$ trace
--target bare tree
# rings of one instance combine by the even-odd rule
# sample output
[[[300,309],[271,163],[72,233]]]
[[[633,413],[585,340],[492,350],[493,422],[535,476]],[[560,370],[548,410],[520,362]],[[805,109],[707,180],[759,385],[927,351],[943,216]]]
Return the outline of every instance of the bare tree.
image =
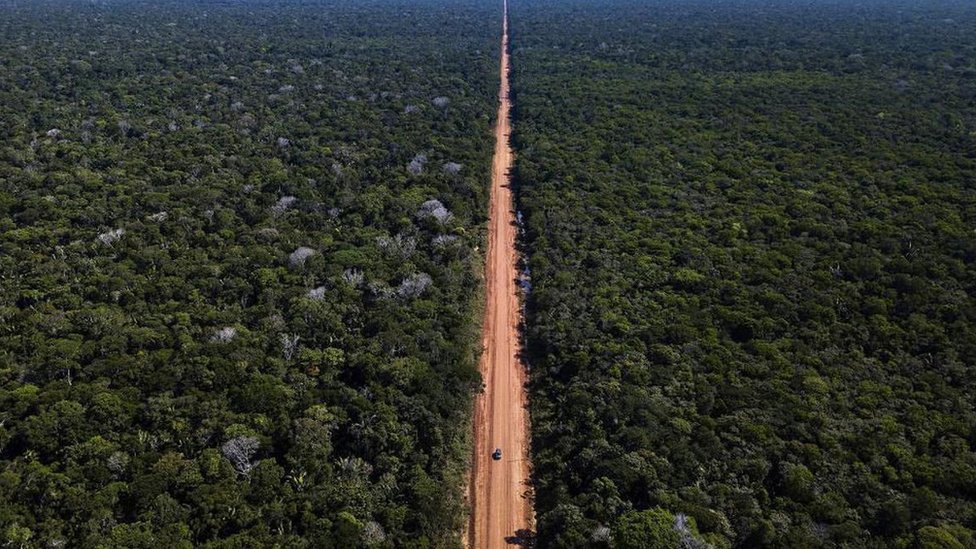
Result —
[[[407,167],[408,172],[414,175],[420,175],[423,171],[425,165],[427,161],[426,155],[421,154],[417,154],[410,162]]]
[[[104,244],[110,246],[120,239],[125,234],[126,230],[122,228],[118,228],[99,234],[97,239]]]
[[[682,513],[675,514],[674,530],[679,534],[679,549],[713,549],[711,545],[700,539],[696,538],[691,530],[688,517]]]
[[[316,253],[312,248],[304,247],[304,246],[298,248],[289,255],[289,266],[296,267],[303,266],[308,258],[312,256]]]
[[[361,538],[364,545],[368,547],[383,543],[386,539],[385,531],[379,523],[375,521],[367,521],[361,533]]]
[[[416,241],[413,237],[398,234],[394,237],[385,236],[380,236],[375,239],[378,248],[388,256],[406,259],[413,255],[416,249]]]
[[[311,299],[318,301],[322,301],[325,297],[326,291],[326,286],[319,286],[308,291],[307,296]]]
[[[422,204],[416,215],[422,219],[433,218],[442,225],[447,224],[453,217],[453,215],[439,200],[431,199]]]
[[[410,276],[403,280],[396,291],[397,296],[401,298],[411,298],[420,296],[429,288],[433,281],[431,277],[426,273],[421,272]]]
[[[365,277],[363,271],[356,269],[346,269],[343,273],[342,277],[346,282],[352,286],[357,287],[363,283]]]
[[[211,338],[211,341],[219,343],[227,343],[231,341],[236,337],[237,333],[237,328],[228,326],[217,330]]]
[[[280,340],[282,344],[283,352],[283,356],[286,361],[290,361],[294,355],[298,348],[298,344],[300,339],[300,335],[286,334],[280,334]]]
[[[611,539],[611,532],[610,528],[604,525],[599,525],[592,531],[590,540],[597,543],[608,543]]]
[[[239,474],[248,476],[254,466],[252,458],[259,448],[260,444],[257,438],[248,436],[238,436],[227,441],[221,448],[223,455],[232,463]]]
[[[108,459],[105,465],[115,478],[121,478],[125,473],[128,467],[129,459],[127,455],[116,450]]]
[[[271,209],[275,215],[279,215],[283,213],[287,210],[291,208],[297,200],[297,198],[289,195],[281,197]]]

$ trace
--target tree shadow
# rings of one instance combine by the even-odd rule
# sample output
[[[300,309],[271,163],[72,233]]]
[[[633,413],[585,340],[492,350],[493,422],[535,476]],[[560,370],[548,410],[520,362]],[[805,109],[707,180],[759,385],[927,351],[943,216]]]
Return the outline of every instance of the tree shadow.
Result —
[[[506,537],[505,540],[507,544],[529,549],[534,548],[536,539],[535,534],[532,530],[526,529],[520,529],[515,531],[515,535]]]

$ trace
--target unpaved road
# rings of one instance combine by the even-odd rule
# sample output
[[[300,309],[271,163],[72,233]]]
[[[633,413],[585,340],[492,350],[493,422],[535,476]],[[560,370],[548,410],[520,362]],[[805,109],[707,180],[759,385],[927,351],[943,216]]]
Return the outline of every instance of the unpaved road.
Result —
[[[510,547],[528,543],[534,520],[529,484],[529,427],[525,389],[526,371],[520,357],[519,332],[520,302],[516,284],[517,270],[513,205],[509,172],[512,166],[513,154],[509,141],[510,129],[508,26],[507,0],[505,0],[500,73],[499,107],[496,126],[489,217],[489,233],[486,263],[486,300],[480,368],[485,384],[485,392],[476,398],[474,416],[474,456],[469,489],[472,508],[468,534],[468,546],[474,549]],[[490,455],[495,448],[502,448],[502,460],[494,461]]]

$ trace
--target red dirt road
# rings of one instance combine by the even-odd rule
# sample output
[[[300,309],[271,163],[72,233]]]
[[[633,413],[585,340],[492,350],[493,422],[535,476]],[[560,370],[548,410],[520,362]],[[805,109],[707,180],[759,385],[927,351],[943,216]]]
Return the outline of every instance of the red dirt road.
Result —
[[[480,368],[485,384],[485,392],[476,398],[474,416],[474,455],[469,489],[472,508],[467,543],[473,549],[510,547],[523,541],[518,539],[533,528],[534,519],[529,480],[529,422],[525,389],[526,371],[519,355],[520,300],[516,284],[517,270],[513,205],[509,172],[512,166],[513,154],[509,141],[510,129],[508,17],[506,0],[504,4],[499,100],[490,198],[488,247],[486,262],[486,300]],[[497,447],[503,452],[501,461],[492,460],[490,454]]]

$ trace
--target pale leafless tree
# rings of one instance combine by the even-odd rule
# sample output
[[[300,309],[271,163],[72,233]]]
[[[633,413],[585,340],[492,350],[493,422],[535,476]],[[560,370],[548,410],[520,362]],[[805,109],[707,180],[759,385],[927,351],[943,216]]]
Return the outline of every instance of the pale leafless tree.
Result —
[[[211,341],[219,343],[227,343],[231,341],[236,337],[237,333],[237,328],[228,326],[217,330],[211,338]]]
[[[299,345],[300,336],[291,334],[280,334],[280,340],[282,344],[283,356],[286,361],[290,361],[297,351]]]
[[[120,239],[125,233],[125,229],[121,228],[117,228],[100,234],[98,235],[97,239],[104,244],[110,246]]]
[[[411,298],[420,296],[429,288],[433,281],[429,275],[421,272],[410,276],[403,280],[397,289],[396,293],[399,298]]]
[[[297,200],[297,198],[293,196],[282,196],[271,209],[275,215],[279,215],[283,213],[287,210],[291,208]]]
[[[312,256],[316,253],[312,248],[304,247],[304,246],[298,248],[289,255],[289,266],[296,267],[303,266],[308,258]]]
[[[421,154],[417,154],[410,162],[407,167],[408,172],[414,175],[420,175],[423,171],[425,165],[427,161],[426,155]]]
[[[453,217],[453,214],[438,200],[432,199],[423,203],[416,214],[420,219],[433,218],[443,225],[447,224]]]
[[[259,448],[260,444],[257,438],[248,436],[238,436],[227,441],[221,448],[223,454],[233,465],[239,474],[248,476],[254,466],[252,458]]]

